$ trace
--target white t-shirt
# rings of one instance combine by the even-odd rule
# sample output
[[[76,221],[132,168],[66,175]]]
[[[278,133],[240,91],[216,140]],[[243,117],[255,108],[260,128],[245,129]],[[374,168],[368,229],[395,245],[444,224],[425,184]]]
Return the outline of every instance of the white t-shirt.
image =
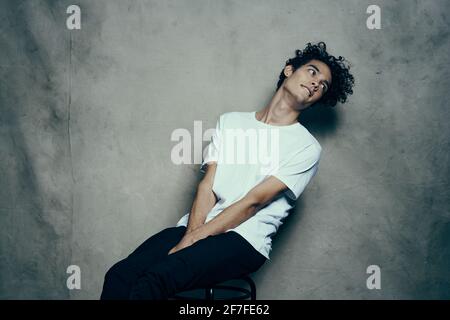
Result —
[[[272,238],[282,224],[282,220],[289,215],[289,210],[295,206],[295,202],[317,171],[322,148],[318,142],[309,132],[306,128],[299,123],[285,126],[277,126],[264,123],[256,119],[256,111],[251,112],[227,112],[220,116],[210,142],[203,152],[203,161],[200,168],[201,172],[205,172],[208,162],[215,161],[217,165],[213,186],[213,190],[219,200],[208,214],[205,223],[211,220],[232,204],[242,198],[254,187],[271,175],[282,181],[289,188],[270,203],[261,209],[254,215],[236,227],[227,231],[235,231],[243,237],[258,251],[268,259],[272,246]],[[188,226],[189,212],[177,222],[176,226]]]

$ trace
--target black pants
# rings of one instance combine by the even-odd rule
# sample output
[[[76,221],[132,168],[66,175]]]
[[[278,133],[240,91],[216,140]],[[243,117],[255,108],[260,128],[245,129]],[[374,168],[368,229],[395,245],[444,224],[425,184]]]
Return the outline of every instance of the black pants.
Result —
[[[109,269],[105,276],[101,299],[139,299],[166,300],[177,293],[188,290],[201,288],[252,273],[259,269],[267,259],[252,246],[240,235],[233,231],[207,237],[196,242],[192,245],[169,255],[168,252],[181,240],[185,233],[186,227],[180,226],[167,228],[152,236],[143,243],[125,259],[118,262]]]

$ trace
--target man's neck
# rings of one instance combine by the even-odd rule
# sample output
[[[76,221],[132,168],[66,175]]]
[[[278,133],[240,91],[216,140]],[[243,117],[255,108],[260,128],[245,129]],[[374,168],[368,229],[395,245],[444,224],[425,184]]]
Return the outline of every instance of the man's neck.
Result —
[[[293,107],[293,100],[284,93],[284,90],[278,90],[274,95],[268,105],[264,108],[256,113],[257,120],[258,120],[267,124],[274,125],[282,126],[294,124],[296,123],[300,112]]]

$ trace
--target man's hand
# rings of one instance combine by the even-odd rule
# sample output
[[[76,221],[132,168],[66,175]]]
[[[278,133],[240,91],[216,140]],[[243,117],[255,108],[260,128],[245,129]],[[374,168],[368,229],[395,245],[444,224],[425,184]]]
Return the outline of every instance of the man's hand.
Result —
[[[189,234],[185,234],[178,244],[169,251],[168,255],[169,255],[185,248],[188,247],[193,244],[197,241],[192,235],[190,232]]]

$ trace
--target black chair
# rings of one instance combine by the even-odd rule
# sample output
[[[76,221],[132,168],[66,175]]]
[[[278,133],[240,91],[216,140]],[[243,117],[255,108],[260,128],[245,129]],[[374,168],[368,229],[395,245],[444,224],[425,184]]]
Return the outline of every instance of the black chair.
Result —
[[[250,287],[248,289],[242,286],[238,286],[224,285],[223,283],[214,285],[203,289],[205,294],[204,298],[196,298],[185,294],[193,290],[191,290],[182,292],[177,294],[172,297],[172,299],[177,300],[245,300],[249,298],[252,300],[256,300],[256,287],[254,281],[248,275],[239,278],[226,281],[226,282],[238,280],[239,281],[243,281]],[[240,293],[231,297],[223,298],[219,298],[217,294],[217,290],[227,290],[225,291]]]

